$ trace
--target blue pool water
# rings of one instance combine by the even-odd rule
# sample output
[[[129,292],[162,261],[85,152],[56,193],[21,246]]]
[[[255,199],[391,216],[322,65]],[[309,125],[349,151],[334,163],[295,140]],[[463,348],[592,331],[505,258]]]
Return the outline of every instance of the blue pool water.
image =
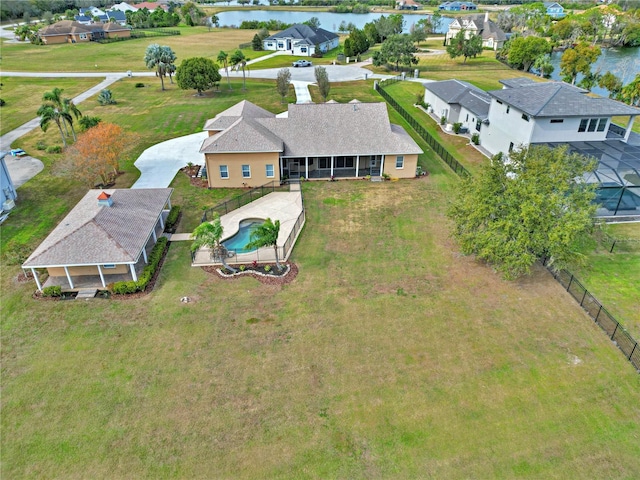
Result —
[[[234,251],[239,254],[242,253],[247,253],[258,249],[246,249],[245,247],[249,242],[252,228],[262,224],[264,220],[252,219],[241,220],[239,227],[239,231],[234,235],[221,243],[229,250]]]

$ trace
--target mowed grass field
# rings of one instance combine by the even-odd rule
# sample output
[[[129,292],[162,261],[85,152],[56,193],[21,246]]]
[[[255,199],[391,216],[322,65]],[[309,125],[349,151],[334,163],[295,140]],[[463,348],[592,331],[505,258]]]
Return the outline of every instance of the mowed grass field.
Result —
[[[181,31],[181,35],[155,37],[130,40],[106,44],[101,44],[94,42],[72,44],[40,45],[2,43],[2,69],[8,71],[81,72],[104,72],[145,71],[146,66],[143,60],[147,46],[154,43],[170,46],[177,55],[177,66],[183,59],[199,56],[210,58],[215,61],[219,51],[223,50],[230,54],[236,50],[240,44],[250,42],[257,31],[234,29],[213,29],[209,30],[205,27],[175,27]],[[242,50],[246,57],[253,59],[268,53],[254,51],[250,48]]]
[[[307,223],[292,257],[301,271],[294,282],[284,287],[262,285],[250,277],[226,282],[190,266],[188,243],[173,243],[155,291],[141,300],[43,302],[32,300],[33,284],[16,284],[17,267],[3,268],[2,429],[2,478],[361,478],[637,478],[640,474],[640,378],[628,362],[558,284],[542,268],[521,282],[505,282],[488,268],[458,254],[442,211],[447,200],[443,190],[456,181],[449,173],[435,173],[424,179],[376,184],[362,181],[304,184]]]

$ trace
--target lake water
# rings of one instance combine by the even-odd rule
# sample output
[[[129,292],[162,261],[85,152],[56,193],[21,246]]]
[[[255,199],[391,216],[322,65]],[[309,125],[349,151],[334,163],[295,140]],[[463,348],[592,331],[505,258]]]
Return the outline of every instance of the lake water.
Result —
[[[340,25],[343,21],[347,23],[352,22],[357,28],[362,29],[364,25],[378,19],[383,15],[387,16],[390,14],[374,13],[361,14],[322,12],[284,11],[262,10],[236,10],[220,12],[217,14],[220,26],[239,26],[244,20],[253,20],[262,21],[277,20],[289,24],[302,23],[308,20],[312,17],[317,17],[320,22],[320,27],[328,31],[337,32]],[[430,16],[425,14],[401,14],[404,19],[404,32],[408,33],[412,25],[422,19]],[[448,30],[448,26],[453,20],[453,18],[442,17],[442,21],[438,33],[444,33]]]
[[[633,48],[614,48],[602,49],[602,54],[592,68],[592,72],[599,68],[602,74],[610,71],[619,77],[625,85],[633,80],[636,74],[640,73],[640,46]],[[560,59],[563,52],[553,52],[551,60],[555,68],[551,78],[555,80],[560,80]],[[602,96],[608,96],[608,91],[595,86],[593,92]],[[578,81],[583,77],[578,76]]]

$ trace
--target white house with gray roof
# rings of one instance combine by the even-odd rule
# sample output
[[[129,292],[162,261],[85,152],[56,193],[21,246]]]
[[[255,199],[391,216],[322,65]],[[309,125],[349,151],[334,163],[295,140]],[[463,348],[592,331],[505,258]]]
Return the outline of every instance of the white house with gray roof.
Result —
[[[397,178],[415,178],[418,156],[423,151],[402,127],[390,123],[386,103],[362,103],[355,101],[345,104],[330,102],[322,104],[289,104],[287,115],[277,116],[245,100],[207,121],[204,128],[210,135],[202,144],[200,152],[205,154],[209,187],[254,187],[288,178],[304,177],[310,179],[377,177],[384,174]]]
[[[304,56],[310,56],[314,54],[317,46],[321,52],[326,52],[339,46],[339,35],[320,28],[315,28],[302,24],[296,24],[291,27],[264,39],[263,46],[264,50],[281,51],[290,51],[293,55]]]
[[[596,142],[606,140],[609,133],[612,117],[617,116],[629,117],[621,141],[628,142],[635,116],[640,115],[640,110],[611,99],[588,95],[587,91],[563,82],[537,82],[527,78],[501,81],[505,88],[487,92],[491,97],[491,101],[488,118],[480,133],[480,144],[493,155],[499,152],[508,153],[516,146],[524,146],[534,143],[575,142]]]
[[[453,38],[461,31],[465,31],[465,38],[469,38],[474,35],[479,35],[482,40],[482,47],[489,48],[495,50],[501,49],[508,38],[504,31],[500,29],[496,23],[490,20],[488,12],[483,15],[469,15],[462,17],[458,17],[449,25],[448,30],[445,36],[445,45],[448,45]]]
[[[441,118],[446,118],[446,123],[460,123],[471,132],[480,132],[483,123],[488,117],[491,97],[484,91],[467,82],[453,79],[449,80],[425,83],[425,94],[424,101],[430,105],[430,111]]]
[[[105,286],[113,281],[128,280],[137,281],[137,275],[147,263],[147,255],[164,229],[164,219],[169,212],[172,188],[153,189],[120,189],[90,190],[28,258],[21,267],[32,272],[39,291],[50,285],[60,285],[67,289],[75,289],[80,285]],[[47,269],[49,277],[45,285],[41,284],[36,269]]]

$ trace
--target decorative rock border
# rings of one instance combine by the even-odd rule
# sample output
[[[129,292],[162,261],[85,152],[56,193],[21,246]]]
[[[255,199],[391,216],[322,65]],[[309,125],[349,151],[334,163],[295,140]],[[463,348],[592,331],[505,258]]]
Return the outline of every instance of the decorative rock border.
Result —
[[[230,274],[222,272],[222,269],[216,266],[212,266],[200,267],[208,273],[214,274],[224,280],[234,280],[244,275],[248,275],[254,277],[263,284],[278,285],[286,284],[291,282],[298,276],[298,268],[296,264],[292,263],[285,264],[286,271],[281,275],[273,275],[260,272],[253,270],[238,271],[237,273],[232,273]]]

